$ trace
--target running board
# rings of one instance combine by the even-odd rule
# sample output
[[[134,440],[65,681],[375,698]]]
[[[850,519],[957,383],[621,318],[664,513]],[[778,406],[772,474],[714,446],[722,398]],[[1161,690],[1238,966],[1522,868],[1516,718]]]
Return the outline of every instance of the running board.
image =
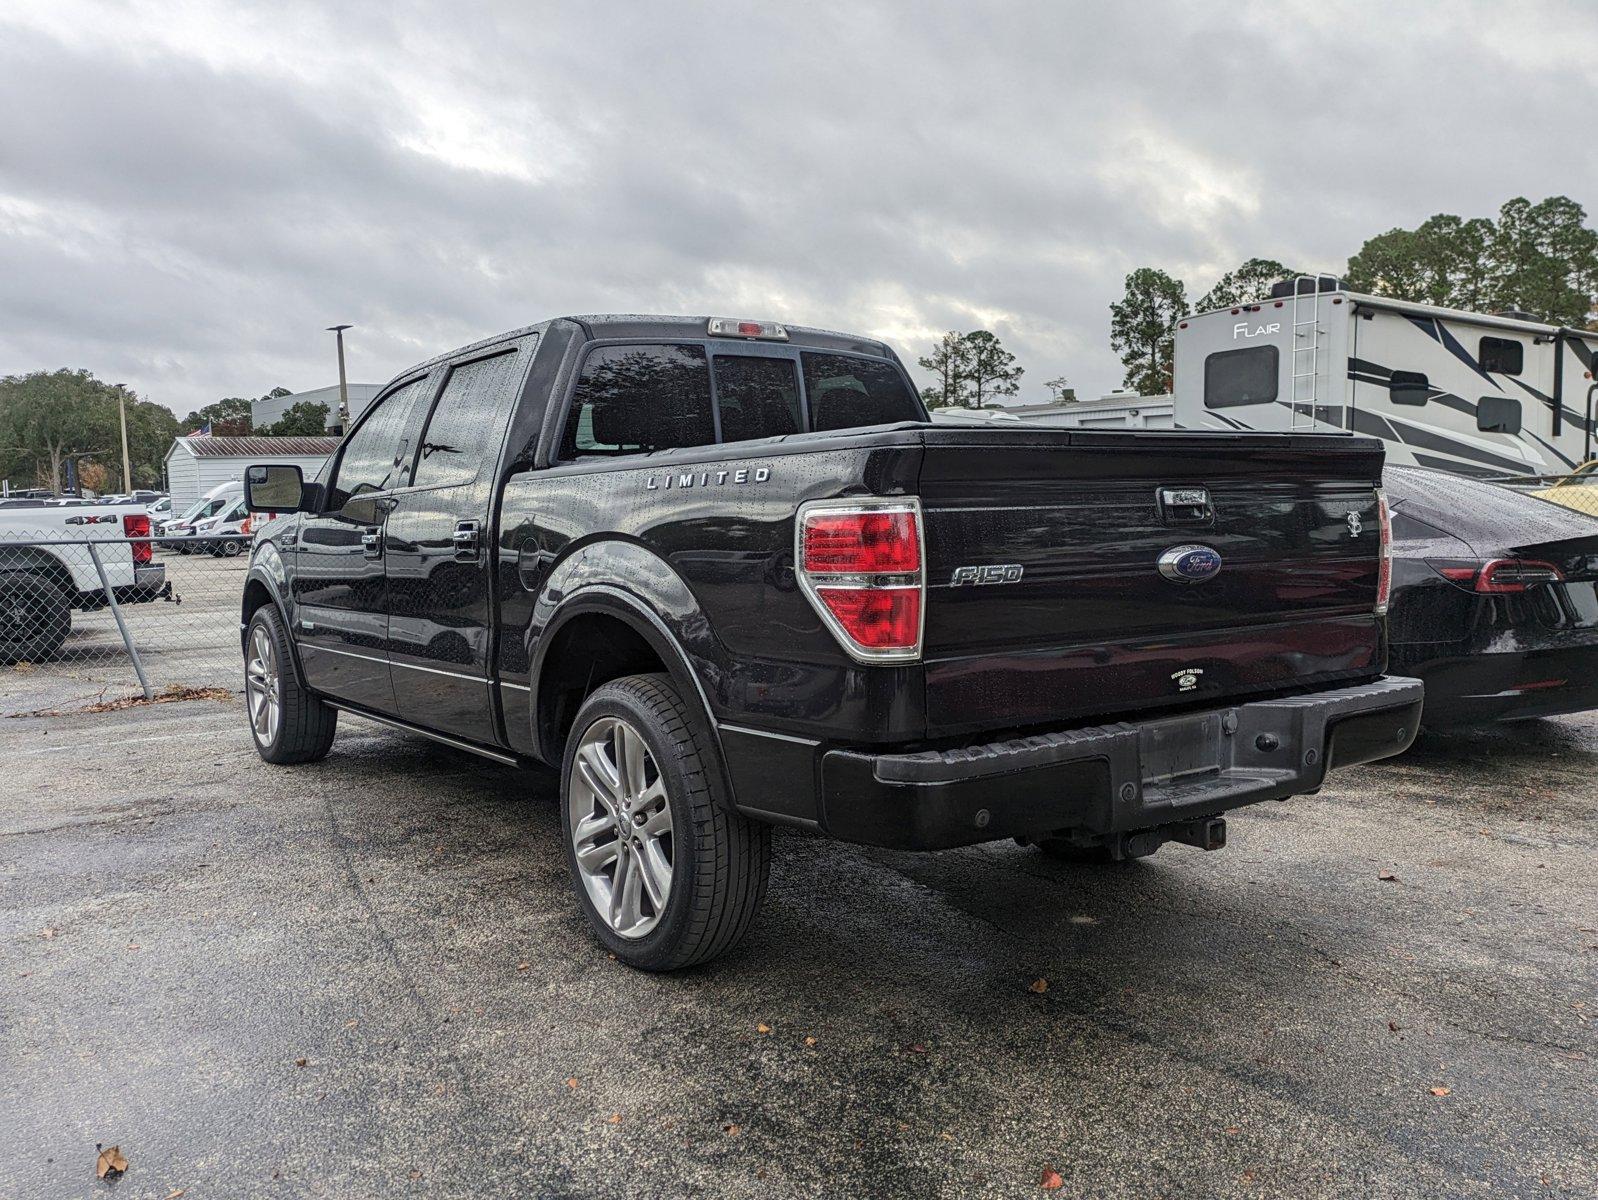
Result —
[[[324,703],[339,711],[384,725],[403,732],[415,734],[441,744],[486,758],[503,765],[518,767],[523,765],[522,761],[513,755],[420,727],[389,716],[379,715],[359,707],[337,701],[324,699]]]

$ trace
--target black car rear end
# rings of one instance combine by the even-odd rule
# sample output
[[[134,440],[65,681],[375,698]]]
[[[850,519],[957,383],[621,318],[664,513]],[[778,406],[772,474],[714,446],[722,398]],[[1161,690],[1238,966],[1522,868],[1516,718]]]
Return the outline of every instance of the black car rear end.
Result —
[[[1421,678],[1427,685],[1426,722],[1439,727],[1559,715],[1598,707],[1598,520],[1506,488],[1424,469],[1391,467],[1386,473],[1395,526],[1394,592],[1391,615],[1392,669]]]

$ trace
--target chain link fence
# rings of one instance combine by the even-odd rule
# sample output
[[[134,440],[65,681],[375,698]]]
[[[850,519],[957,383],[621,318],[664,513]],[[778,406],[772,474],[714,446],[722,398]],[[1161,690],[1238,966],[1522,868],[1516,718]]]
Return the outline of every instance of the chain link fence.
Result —
[[[248,540],[164,542],[161,538],[95,537],[92,531],[0,529],[0,715],[78,709],[97,704],[188,689],[241,688],[242,670],[238,622],[248,562]]]

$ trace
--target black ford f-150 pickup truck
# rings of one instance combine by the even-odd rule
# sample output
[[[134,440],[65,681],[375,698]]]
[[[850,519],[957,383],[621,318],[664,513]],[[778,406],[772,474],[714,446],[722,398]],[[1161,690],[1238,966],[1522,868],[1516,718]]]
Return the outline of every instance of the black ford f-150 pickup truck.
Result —
[[[1384,677],[1388,539],[1379,442],[1348,436],[967,429],[933,425],[896,356],[876,340],[747,320],[610,316],[557,319],[446,354],[401,375],[371,404],[314,484],[286,465],[248,468],[249,507],[297,515],[271,523],[255,544],[241,615],[250,729],[267,761],[304,762],[326,755],[343,709],[506,762],[557,766],[567,853],[578,898],[601,942],[632,965],[663,970],[712,958],[742,937],[766,887],[773,822],[878,846],[931,849],[1013,837],[1063,857],[1137,858],[1170,840],[1217,848],[1227,809],[1317,790],[1329,769],[1399,753],[1414,739],[1423,698],[1417,681]]]

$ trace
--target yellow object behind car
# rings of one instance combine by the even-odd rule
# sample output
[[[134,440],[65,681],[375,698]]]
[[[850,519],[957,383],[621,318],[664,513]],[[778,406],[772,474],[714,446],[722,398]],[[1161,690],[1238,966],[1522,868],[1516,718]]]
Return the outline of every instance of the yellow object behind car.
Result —
[[[1551,486],[1528,494],[1598,518],[1598,458],[1581,465],[1568,475]]]

